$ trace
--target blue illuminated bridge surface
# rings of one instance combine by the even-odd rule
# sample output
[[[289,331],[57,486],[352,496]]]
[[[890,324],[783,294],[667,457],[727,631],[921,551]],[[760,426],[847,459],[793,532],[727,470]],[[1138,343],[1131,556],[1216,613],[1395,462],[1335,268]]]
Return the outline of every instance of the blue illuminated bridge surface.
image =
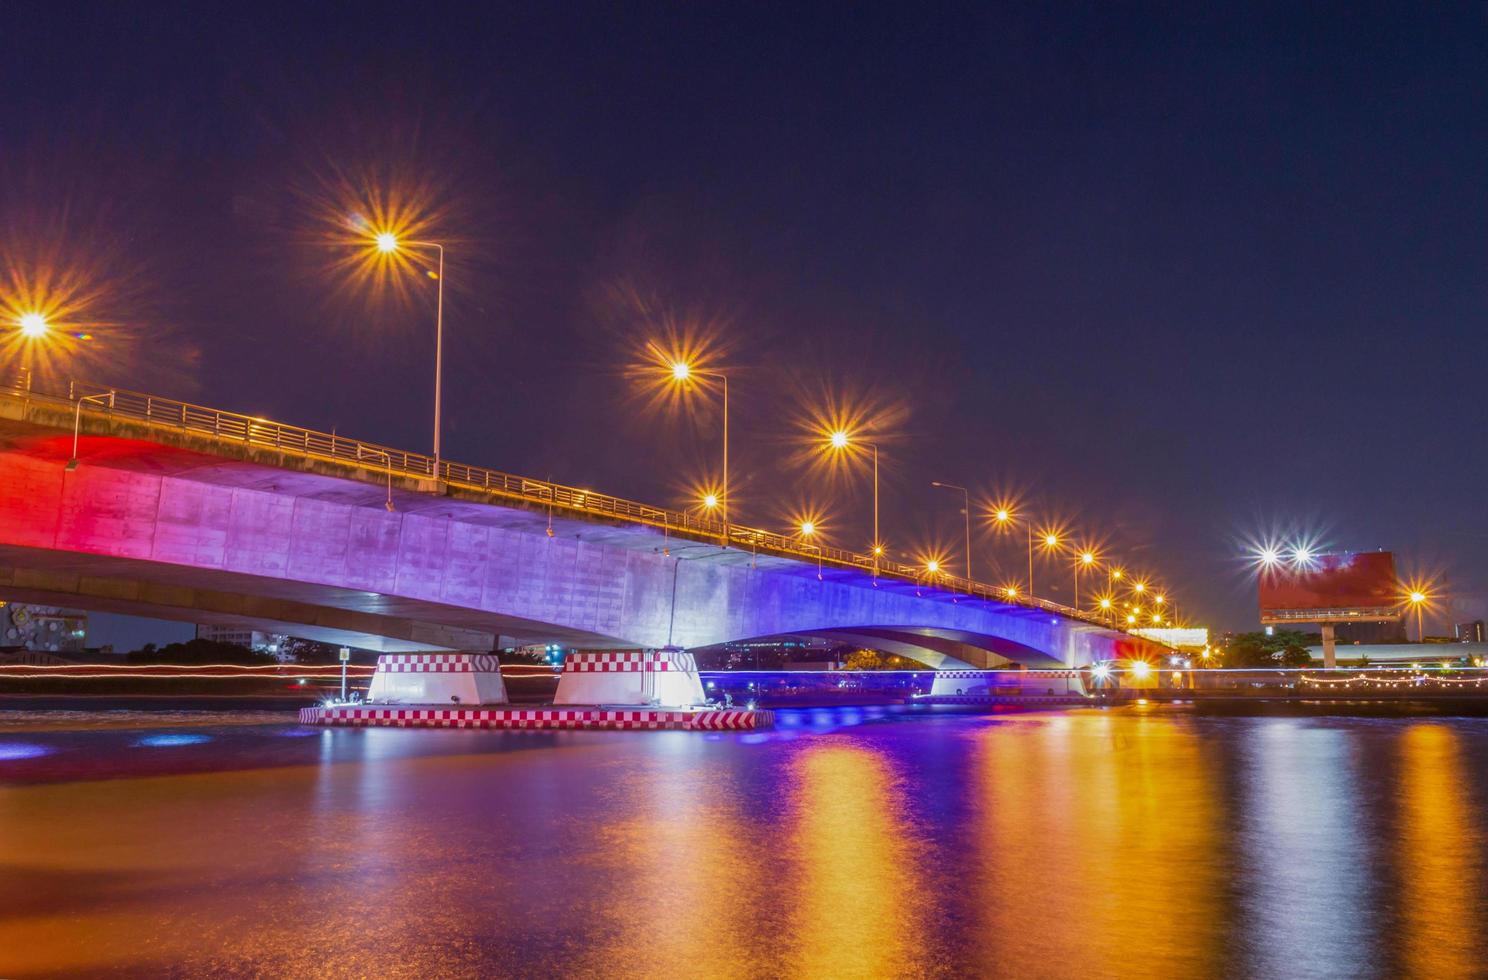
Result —
[[[877,976],[1302,977],[1479,976],[1488,956],[1488,827],[1488,720],[1469,718],[1228,717],[1169,706],[971,715],[872,707],[780,711],[776,731],[747,734],[309,729],[284,723],[282,712],[61,715],[33,710],[0,712],[0,976]]]

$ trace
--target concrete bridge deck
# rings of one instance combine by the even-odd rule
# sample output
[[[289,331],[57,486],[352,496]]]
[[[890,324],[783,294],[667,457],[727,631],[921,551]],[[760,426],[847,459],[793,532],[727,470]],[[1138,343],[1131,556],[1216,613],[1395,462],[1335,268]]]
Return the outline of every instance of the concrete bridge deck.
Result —
[[[1006,661],[1068,664],[1157,647],[1053,604],[1009,601],[993,588],[862,556],[803,544],[781,536],[558,485],[440,461],[398,450],[141,394],[75,384],[67,393],[0,388],[0,596],[197,621],[253,624],[385,651],[489,648],[493,642],[554,642],[577,647],[699,645],[785,633],[841,636],[936,664],[986,666]],[[73,423],[82,433],[73,458]]]

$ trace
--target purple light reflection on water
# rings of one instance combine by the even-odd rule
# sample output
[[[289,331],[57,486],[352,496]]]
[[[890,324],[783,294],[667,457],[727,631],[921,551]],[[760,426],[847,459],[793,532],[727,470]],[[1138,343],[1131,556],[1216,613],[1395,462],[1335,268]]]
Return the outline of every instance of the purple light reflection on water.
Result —
[[[31,743],[17,742],[0,742],[0,761],[15,761],[40,757],[50,754],[53,750],[48,747]]]

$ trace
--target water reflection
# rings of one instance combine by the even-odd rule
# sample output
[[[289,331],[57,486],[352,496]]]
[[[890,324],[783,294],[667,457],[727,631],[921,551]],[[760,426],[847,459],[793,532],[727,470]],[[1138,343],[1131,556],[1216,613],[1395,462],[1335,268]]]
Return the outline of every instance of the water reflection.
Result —
[[[967,717],[851,709],[798,713],[783,731],[767,734],[330,731],[288,739],[289,726],[190,729],[211,740],[173,749],[144,745],[162,726],[114,732],[48,731],[1,737],[0,775],[0,976],[103,974],[163,975],[918,976],[1444,976],[1481,974],[1485,893],[1482,808],[1488,798],[1488,725],[1471,720],[1200,717],[1156,707]]]
[[[809,977],[863,977],[907,975],[926,971],[926,957],[935,955],[925,941],[924,900],[916,874],[916,838],[905,819],[904,791],[883,756],[865,747],[814,740],[793,757],[788,768],[794,802],[789,850],[796,869],[787,968],[790,975]]]
[[[1423,723],[1413,726],[1400,737],[1400,831],[1399,838],[1401,955],[1405,972],[1419,976],[1452,977],[1483,976],[1487,951],[1482,936],[1484,897],[1481,821],[1469,803],[1462,748],[1458,734],[1443,724]]]
[[[1183,723],[1168,717],[1131,717],[1099,712],[1079,712],[1044,720],[1016,720],[982,730],[976,756],[981,811],[979,898],[987,913],[988,971],[1006,972],[1015,964],[1057,963],[1059,974],[1103,976],[1198,976],[1217,971],[1222,953],[1224,859],[1221,842],[1221,815],[1212,771],[1196,737]]]
[[[1269,719],[1238,747],[1240,774],[1237,791],[1240,810],[1235,851],[1244,888],[1235,939],[1253,972],[1267,976],[1367,976],[1373,956],[1373,932],[1377,926],[1370,916],[1373,874],[1381,855],[1371,852],[1371,839],[1365,830],[1356,755],[1349,732],[1311,727],[1297,720]]]

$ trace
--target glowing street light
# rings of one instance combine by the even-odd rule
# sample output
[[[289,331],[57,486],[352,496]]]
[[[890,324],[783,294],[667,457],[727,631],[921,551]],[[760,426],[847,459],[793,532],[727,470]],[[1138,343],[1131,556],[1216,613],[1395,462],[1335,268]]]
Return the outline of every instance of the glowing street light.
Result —
[[[940,568],[940,563],[935,559],[929,559],[926,563],[926,570],[933,575],[939,572]]]
[[[879,560],[883,552],[879,526],[879,452],[877,444],[870,444],[866,447],[872,452],[873,494],[873,532],[872,553],[874,557],[874,579],[878,577]],[[831,450],[839,453],[848,451],[853,442],[850,434],[845,428],[838,428],[831,431],[828,437],[828,445]]]
[[[437,287],[436,310],[436,340],[433,443],[434,471],[432,475],[437,482],[440,477],[442,418],[442,368],[443,346],[442,333],[443,290],[445,274],[445,249],[442,244],[426,241],[402,241],[393,231],[385,230],[374,234],[373,245],[382,255],[393,256],[406,249],[435,249],[438,256],[436,279]]]
[[[46,316],[39,312],[28,312],[18,317],[17,324],[22,337],[33,340],[42,339],[49,331],[50,327]]]
[[[730,497],[729,476],[728,388],[727,377],[721,373],[701,371],[683,358],[667,358],[655,344],[650,344],[650,349],[666,363],[672,383],[685,387],[696,378],[706,378],[719,381],[721,385],[722,401],[723,474],[719,497],[719,503],[724,529],[724,539],[727,544],[729,529],[729,501]]]
[[[703,506],[707,509],[712,510],[719,506],[719,498],[717,494],[713,493],[705,493],[702,499]]]
[[[1034,579],[1034,529],[1031,520],[1023,521],[1025,527],[1027,550],[1028,579],[1029,585],[1028,594],[1031,599],[1035,596]],[[1009,506],[999,505],[992,511],[992,516],[997,525],[1006,528],[1017,520],[1016,515]],[[1039,546],[1046,551],[1059,547],[1060,541],[1059,531],[1050,529],[1044,529],[1039,532],[1041,540]]]
[[[1092,568],[1096,562],[1097,557],[1093,551],[1087,548],[1080,552],[1074,565],[1074,589],[1073,594],[1074,598],[1073,607],[1079,610],[1079,584],[1082,571]]]
[[[818,557],[818,572],[817,577],[820,582],[823,578],[822,561],[822,547],[813,540],[818,529],[814,520],[808,518],[800,521],[797,528],[797,534],[804,544],[815,547]]]
[[[1430,597],[1422,589],[1412,589],[1408,594],[1408,600],[1414,609],[1417,622],[1417,642],[1424,642],[1423,621],[1423,608]]]

